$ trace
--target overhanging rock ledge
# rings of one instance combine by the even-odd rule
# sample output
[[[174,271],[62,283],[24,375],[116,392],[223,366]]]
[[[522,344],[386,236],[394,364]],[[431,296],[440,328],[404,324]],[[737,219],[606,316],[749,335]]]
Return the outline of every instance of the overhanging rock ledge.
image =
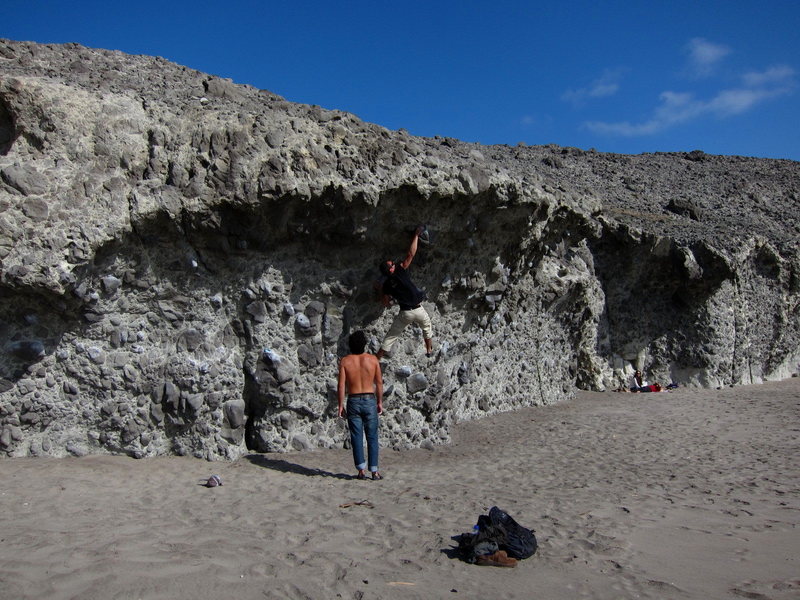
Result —
[[[386,366],[387,401],[381,443],[400,448],[446,442],[453,422],[522,406],[558,402],[578,389],[616,389],[639,366],[651,380],[710,387],[753,383],[795,375],[800,357],[800,167],[793,161],[705,155],[701,152],[625,156],[551,146],[481,146],[447,138],[423,138],[369,124],[348,113],[287,102],[275,94],[188,69],[161,59],[67,45],[44,45],[0,40],[0,451],[8,456],[123,453],[138,457],[173,454],[232,459],[245,453],[342,446],[347,432],[336,414],[335,369],[350,330],[364,328],[377,346],[393,315],[374,301],[378,260],[403,254],[414,226],[424,221],[434,236],[414,259],[414,280],[426,287],[435,330],[435,358],[425,358],[419,332],[408,330]]]

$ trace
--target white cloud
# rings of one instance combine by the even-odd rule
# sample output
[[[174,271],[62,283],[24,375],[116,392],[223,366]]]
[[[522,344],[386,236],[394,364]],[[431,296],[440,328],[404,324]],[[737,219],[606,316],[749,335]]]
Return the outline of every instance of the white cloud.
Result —
[[[581,88],[567,90],[561,95],[562,100],[569,102],[576,106],[584,104],[587,100],[612,96],[617,93],[620,87],[619,80],[624,73],[624,69],[606,69],[599,78],[591,82],[589,86]]]
[[[638,124],[632,124],[628,122],[607,123],[594,121],[585,123],[586,127],[596,133],[616,135],[631,137],[653,134],[663,130],[672,125],[689,120],[703,113],[706,109],[703,103],[695,100],[691,94],[666,91],[660,95],[661,102],[650,119]]]
[[[744,113],[762,101],[782,93],[777,90],[751,89],[732,89],[730,90],[724,90],[706,104],[707,111],[714,114],[723,117]]]
[[[546,114],[536,115],[526,114],[519,119],[518,124],[526,128],[541,127],[550,125],[553,121],[552,116]]]
[[[730,48],[724,45],[712,43],[703,38],[694,38],[687,44],[686,49],[689,54],[689,68],[693,76],[698,77],[705,77],[709,76],[720,61],[731,52]]]
[[[784,86],[785,85],[793,86],[795,73],[794,69],[785,65],[778,65],[761,72],[749,72],[743,75],[743,81],[746,86],[751,87],[756,87],[772,85]]]
[[[722,90],[709,100],[698,100],[690,93],[663,92],[660,96],[660,103],[655,109],[651,118],[639,124],[632,124],[628,121],[612,123],[595,121],[583,123],[585,127],[596,133],[632,137],[657,133],[677,124],[708,115],[723,118],[744,113],[765,101],[791,92],[794,85],[793,79],[783,80],[783,85],[775,87],[741,88]]]
[[[690,92],[665,91],[660,94],[659,101],[650,118],[639,123],[590,121],[582,125],[595,133],[630,137],[654,134],[681,123],[707,116],[721,118],[742,114],[773,98],[792,93],[797,86],[796,73],[792,67],[785,65],[776,65],[761,71],[751,71],[741,75],[741,86],[721,90],[706,100],[698,99]],[[690,42],[695,67],[709,69],[730,51],[726,47],[709,43],[699,37]]]

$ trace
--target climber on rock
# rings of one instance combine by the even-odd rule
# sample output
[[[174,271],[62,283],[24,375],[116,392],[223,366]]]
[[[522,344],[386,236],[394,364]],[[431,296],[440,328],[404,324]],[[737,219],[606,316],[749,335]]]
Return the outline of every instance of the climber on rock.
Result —
[[[420,236],[427,236],[427,229],[423,226],[418,226],[413,236],[406,257],[399,263],[392,260],[383,261],[379,266],[383,279],[379,289],[382,303],[388,307],[393,301],[397,303],[400,309],[382,343],[376,357],[380,359],[389,352],[405,328],[411,323],[415,323],[421,327],[427,357],[432,356],[432,327],[431,320],[426,310],[421,304],[425,297],[425,293],[415,286],[408,274],[408,270],[416,253]]]

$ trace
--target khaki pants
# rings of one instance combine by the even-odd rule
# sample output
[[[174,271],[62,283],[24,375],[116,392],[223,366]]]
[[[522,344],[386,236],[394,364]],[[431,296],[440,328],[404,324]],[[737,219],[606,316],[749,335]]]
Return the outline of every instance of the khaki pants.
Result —
[[[411,310],[400,310],[396,316],[387,334],[382,343],[381,348],[384,352],[389,352],[396,341],[406,327],[411,323],[415,323],[421,327],[424,339],[432,339],[433,334],[431,320],[425,309],[421,306]]]

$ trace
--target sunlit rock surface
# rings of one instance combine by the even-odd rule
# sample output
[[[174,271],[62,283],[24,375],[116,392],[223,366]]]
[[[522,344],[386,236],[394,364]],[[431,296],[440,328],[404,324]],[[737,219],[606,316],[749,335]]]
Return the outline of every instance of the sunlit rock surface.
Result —
[[[551,146],[481,146],[447,138],[426,139],[366,123],[347,113],[288,102],[273,94],[153,58],[67,45],[41,45],[0,40],[0,452],[13,456],[114,452],[140,456],[179,454],[231,459],[247,452],[341,446],[347,437],[344,422],[336,418],[335,375],[349,332],[363,327],[375,350],[397,309],[384,310],[374,299],[378,261],[404,255],[415,225],[427,223],[432,243],[420,247],[410,273],[426,292],[435,330],[435,357],[425,358],[420,331],[409,328],[385,364],[386,406],[381,433],[383,445],[399,448],[447,441],[452,423],[529,404],[547,404],[570,397],[574,389],[611,389],[626,383],[634,367],[643,368],[650,380],[702,386],[747,384],[796,374],[800,357],[800,162],[683,153],[625,156]]]

